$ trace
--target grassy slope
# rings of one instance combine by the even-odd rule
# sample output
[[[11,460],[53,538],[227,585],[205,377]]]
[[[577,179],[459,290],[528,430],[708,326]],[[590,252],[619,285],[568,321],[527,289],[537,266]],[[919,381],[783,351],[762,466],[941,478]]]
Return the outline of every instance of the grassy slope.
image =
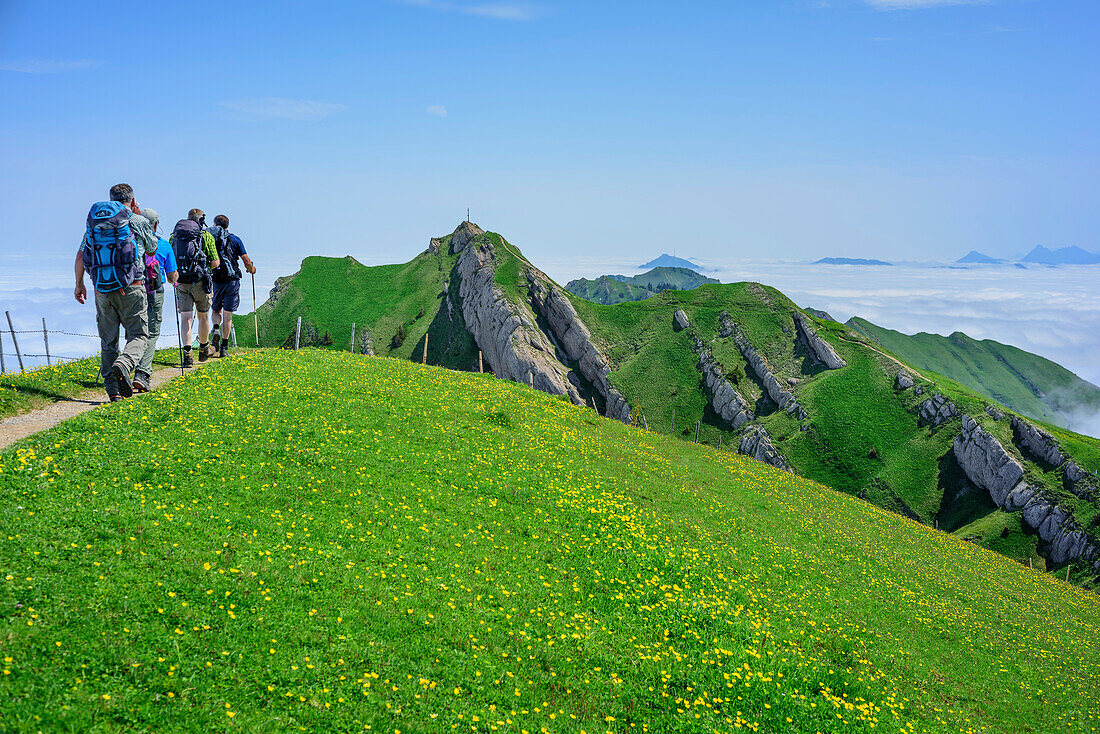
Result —
[[[1086,409],[1100,410],[1100,389],[1053,362],[1017,348],[990,340],[976,340],[958,332],[946,337],[922,332],[914,335],[909,335],[877,326],[861,318],[852,318],[846,325],[874,340],[906,362],[920,369],[933,370],[970,387],[983,395],[1025,415],[1064,426],[1069,425],[1069,415],[1075,403],[1083,404]]]
[[[476,370],[476,348],[464,330],[455,328],[441,311],[444,302],[443,293],[453,286],[450,272],[457,257],[448,253],[448,236],[437,254],[421,253],[408,263],[395,265],[365,266],[350,258],[307,257],[303,262],[300,271],[286,280],[286,287],[276,301],[266,303],[258,309],[261,346],[279,346],[293,331],[298,316],[316,325],[320,332],[328,331],[337,350],[349,349],[352,323],[356,323],[357,335],[369,327],[377,355],[422,359],[425,334],[429,337],[428,362]],[[241,334],[253,331],[252,314],[235,316],[235,324]],[[406,338],[398,348],[391,348],[391,342],[400,325],[406,330]],[[417,318],[421,308],[425,315]]]
[[[689,290],[707,283],[718,283],[715,279],[709,278],[687,268],[659,267],[635,276],[606,275],[595,279],[577,279],[569,282],[565,287],[569,292],[584,299],[604,304],[612,304],[646,299],[662,289]]]
[[[709,731],[758,722],[760,731],[864,731],[877,719],[876,731],[1091,731],[1100,723],[1100,606],[1097,597],[868,504],[735,455],[632,429],[519,385],[405,362],[309,350],[247,354],[220,362],[155,394],[88,413],[0,455],[0,501],[6,521],[0,540],[0,726],[5,729],[146,730],[442,730]]]

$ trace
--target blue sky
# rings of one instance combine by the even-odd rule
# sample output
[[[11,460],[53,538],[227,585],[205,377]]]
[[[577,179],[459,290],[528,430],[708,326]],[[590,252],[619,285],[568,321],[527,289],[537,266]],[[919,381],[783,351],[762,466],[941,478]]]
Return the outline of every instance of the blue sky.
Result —
[[[0,191],[8,212],[0,238],[5,267],[57,257],[67,269],[89,205],[120,179],[135,185],[139,200],[173,222],[193,206],[227,214],[272,279],[306,254],[352,254],[366,262],[403,261],[457,224],[470,206],[475,221],[508,237],[533,257],[605,256],[647,259],[662,250],[703,258],[811,258],[826,255],[951,260],[972,248],[1009,256],[1039,244],[1099,250],[1100,97],[1099,4],[1092,0],[827,0],[692,2],[575,2],[571,0],[367,0],[361,2],[153,3],[118,12],[71,2],[0,2]]]

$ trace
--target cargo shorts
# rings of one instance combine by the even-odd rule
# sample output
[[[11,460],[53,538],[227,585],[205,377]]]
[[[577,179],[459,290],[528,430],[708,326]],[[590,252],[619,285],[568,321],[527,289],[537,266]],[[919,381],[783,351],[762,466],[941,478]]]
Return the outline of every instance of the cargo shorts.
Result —
[[[205,291],[203,281],[192,283],[178,283],[176,287],[176,303],[180,313],[188,313],[194,310],[200,313],[208,313],[211,307],[211,295]]]

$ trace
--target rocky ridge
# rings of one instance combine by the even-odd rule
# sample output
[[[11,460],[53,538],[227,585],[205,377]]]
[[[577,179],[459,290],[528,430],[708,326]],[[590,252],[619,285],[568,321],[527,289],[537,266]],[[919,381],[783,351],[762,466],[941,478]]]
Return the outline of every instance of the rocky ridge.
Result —
[[[941,394],[937,394],[927,399],[918,408],[918,425],[929,425],[936,427],[959,415],[955,405],[946,397]]]
[[[712,409],[730,429],[737,429],[755,417],[745,399],[725,377],[720,365],[715,361],[711,351],[698,336],[694,336],[694,349],[698,356],[697,366],[703,376],[705,391]]]
[[[556,359],[554,346],[538,326],[534,315],[520,304],[511,303],[495,280],[496,256],[494,244],[478,226],[464,221],[452,235],[451,248],[459,257],[456,267],[459,278],[459,293],[463,318],[476,343],[497,376],[530,385],[547,393],[566,396],[576,405],[585,405],[577,386],[569,379],[568,369]]]
[[[768,433],[762,426],[749,426],[743,433],[738,446],[738,452],[754,459],[786,471],[791,471],[790,465],[775,447]]]
[[[723,326],[723,332],[732,333],[736,344],[743,357],[753,370],[763,385],[766,393],[780,408],[794,415],[800,420],[806,419],[808,415],[790,391],[785,389],[771,371],[765,359],[757,352],[740,327],[730,319],[728,313],[724,312],[719,316]]]
[[[1083,498],[1089,498],[1097,492],[1097,488],[1090,479],[1090,475],[1079,467],[1069,456],[1062,451],[1055,438],[1045,431],[1016,416],[1012,416],[1011,423],[1017,442],[1033,456],[1054,467],[1062,467],[1069,482],[1069,489],[1076,495]]]
[[[832,346],[818,335],[816,331],[810,324],[803,314],[795,311],[793,316],[796,327],[800,336],[815,359],[831,370],[846,367],[847,363],[838,355]]]
[[[953,441],[953,453],[964,473],[974,484],[988,492],[996,505],[1008,512],[1020,512],[1025,525],[1035,531],[1050,548],[1049,556],[1054,563],[1060,564],[1069,561],[1081,561],[1091,563],[1096,570],[1100,570],[1100,545],[1080,527],[1070,512],[1060,507],[1042,491],[1026,482],[1023,465],[1006,450],[994,436],[983,429],[968,415],[962,415],[962,430]]]

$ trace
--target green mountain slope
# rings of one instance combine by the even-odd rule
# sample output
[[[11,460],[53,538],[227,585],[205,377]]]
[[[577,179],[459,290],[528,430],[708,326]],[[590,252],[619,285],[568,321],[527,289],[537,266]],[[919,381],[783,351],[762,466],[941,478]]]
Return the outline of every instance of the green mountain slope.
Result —
[[[0,454],[0,662],[0,720],[5,730],[273,731],[640,731],[1092,731],[1100,722],[1100,606],[1095,595],[840,493],[746,458],[627,426],[515,383],[396,360],[305,350],[256,352],[225,359],[154,394],[87,413]]]
[[[970,387],[986,397],[1023,414],[1067,428],[1073,428],[1075,419],[1082,414],[1094,415],[1100,411],[1100,389],[1052,361],[1020,349],[991,340],[976,340],[958,331],[947,337],[923,332],[909,335],[877,326],[856,316],[845,323],[848,327],[870,338],[904,361],[921,370],[931,370]]]
[[[279,345],[299,314],[335,336],[333,349],[348,349],[351,321],[372,331],[377,354],[421,361],[424,333],[428,335],[428,363],[476,371],[482,349],[485,369],[654,430],[770,459],[803,476],[933,526],[960,533],[985,546],[1007,552],[1019,562],[1061,572],[1067,561],[1033,530],[1008,523],[994,534],[988,521],[979,533],[967,526],[999,512],[989,492],[974,485],[955,455],[964,413],[997,440],[1035,488],[1071,520],[1072,527],[1100,543],[1100,494],[1089,489],[1100,466],[1100,441],[1042,424],[1078,469],[1089,475],[1084,485],[1071,484],[1068,464],[1047,464],[1032,455],[1009,425],[1012,416],[986,397],[950,378],[906,365],[866,337],[833,322],[816,319],[774,289],[754,283],[708,284],[689,291],[665,291],[641,301],[606,306],[562,293],[549,297],[557,287],[503,238],[465,223],[452,237],[433,240],[434,246],[404,266],[387,266],[386,274],[403,273],[404,280],[337,259],[308,258],[299,275],[284,282],[279,298],[259,311],[269,345]],[[700,358],[701,351],[752,413],[748,422],[733,423],[718,413]],[[743,335],[796,406],[782,410],[738,344],[735,332]],[[799,318],[846,366],[829,370],[811,352],[795,321]],[[932,396],[948,402],[951,412],[931,427],[918,414]],[[903,390],[897,383],[899,371],[912,376],[918,384]],[[400,326],[409,337],[396,347],[391,337]],[[680,329],[674,321],[679,311],[689,326]]]
[[[709,278],[687,268],[675,267],[658,267],[636,276],[607,275],[594,279],[575,279],[566,284],[565,289],[571,293],[582,298],[604,304],[611,304],[644,299],[664,290],[689,290],[707,283],[719,283],[717,279]]]

